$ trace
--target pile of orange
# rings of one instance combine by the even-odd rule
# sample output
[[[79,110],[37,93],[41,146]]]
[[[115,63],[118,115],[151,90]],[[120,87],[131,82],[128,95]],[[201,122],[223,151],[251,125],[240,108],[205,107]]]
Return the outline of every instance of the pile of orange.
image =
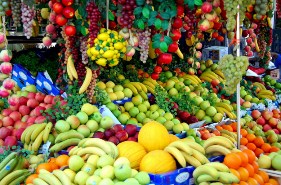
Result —
[[[279,151],[279,148],[274,146],[272,146],[268,143],[265,143],[262,137],[260,136],[255,136],[254,134],[248,133],[245,129],[241,129],[241,133],[242,137],[240,140],[240,144],[243,146],[245,146],[249,149],[253,151],[258,158],[260,155],[261,154],[267,154],[272,152],[276,152]]]
[[[32,184],[33,180],[33,179],[37,178],[39,173],[41,169],[47,170],[47,171],[51,172],[56,169],[58,169],[64,166],[67,166],[68,164],[69,156],[67,155],[61,155],[56,158],[50,158],[48,162],[39,164],[36,169],[35,174],[32,174],[27,178],[25,183],[28,184],[28,183]]]
[[[243,151],[239,152],[234,152],[226,155],[224,159],[223,163],[230,168],[231,173],[238,177],[240,179],[240,183],[238,184],[232,184],[235,185],[276,185],[279,183],[274,179],[270,179],[267,173],[263,171],[260,171],[259,168],[258,164],[256,161],[256,156],[254,152],[252,150],[248,149],[244,149]]]

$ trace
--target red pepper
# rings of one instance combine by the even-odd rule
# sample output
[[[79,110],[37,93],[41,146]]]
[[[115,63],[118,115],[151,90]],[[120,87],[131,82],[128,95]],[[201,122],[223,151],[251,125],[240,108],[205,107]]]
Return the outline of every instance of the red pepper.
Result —
[[[177,16],[179,17],[183,17],[184,15],[184,7],[182,5],[178,5],[177,8]]]
[[[151,76],[152,79],[157,80],[159,78],[159,74],[156,73],[152,73]]]
[[[177,51],[178,49],[178,43],[177,42],[173,42],[173,43],[169,45],[168,50],[168,52],[173,53]]]
[[[159,55],[157,59],[157,63],[160,65],[166,64],[170,64],[172,61],[172,54],[168,53],[163,53]]]
[[[181,37],[181,32],[177,29],[173,29],[171,33],[172,34],[171,37],[173,41],[178,41]]]
[[[177,16],[174,20],[173,25],[172,23],[172,27],[178,29],[182,27],[183,23],[182,19],[178,17]]]
[[[162,71],[162,67],[158,66],[155,66],[154,71],[154,73],[160,74]]]

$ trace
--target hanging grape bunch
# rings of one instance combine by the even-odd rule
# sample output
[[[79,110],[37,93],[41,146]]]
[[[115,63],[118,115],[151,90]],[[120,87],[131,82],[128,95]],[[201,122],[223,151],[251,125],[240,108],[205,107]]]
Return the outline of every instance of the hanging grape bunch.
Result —
[[[101,18],[101,16],[100,12],[98,8],[94,2],[89,2],[86,8],[87,14],[87,19],[88,19],[90,23],[89,24],[89,29],[88,27],[89,33],[89,38],[88,42],[92,47],[94,44],[94,39],[96,38],[99,31],[99,26],[98,24]]]
[[[10,2],[12,11],[13,26],[18,27],[22,26],[21,25],[21,0],[11,0],[11,4]]]
[[[119,35],[118,32],[111,30],[107,30],[103,28],[102,28],[99,33],[97,37],[94,41],[94,46],[88,46],[87,54],[91,60],[97,62],[95,63],[99,65],[104,67],[107,65],[111,67],[118,65],[119,61],[119,58],[123,58],[124,54],[126,53],[126,49],[127,43],[122,36]]]
[[[30,38],[32,35],[33,25],[32,27],[33,23],[33,19],[35,15],[35,12],[33,6],[32,8],[27,5],[23,3],[22,3],[21,7],[21,11],[22,13],[21,18],[23,23],[24,35],[25,35],[27,39],[31,39]]]
[[[119,15],[117,19],[119,24],[120,25],[122,26],[120,27],[126,27],[131,30],[133,22],[135,18],[134,13],[134,9],[137,7],[136,4],[135,0],[118,0],[118,4],[120,4],[122,8],[117,11],[120,12],[120,17]]]
[[[225,89],[228,94],[232,94],[235,92],[237,84],[242,80],[242,76],[245,74],[247,69],[249,65],[248,57],[244,56],[235,57],[232,55],[225,55],[218,63],[219,68],[224,74],[226,82],[225,83]]]

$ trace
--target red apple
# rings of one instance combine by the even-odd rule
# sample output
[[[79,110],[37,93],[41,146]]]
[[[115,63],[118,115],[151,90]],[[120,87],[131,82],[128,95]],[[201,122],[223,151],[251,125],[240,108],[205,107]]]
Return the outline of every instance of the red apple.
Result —
[[[9,109],[3,109],[2,111],[2,115],[5,116],[5,117],[10,115],[13,111],[12,110],[8,108]]]
[[[12,111],[16,111],[19,110],[19,104],[18,104],[14,106],[10,106],[10,108]]]
[[[214,87],[218,86],[220,82],[218,79],[214,79],[211,81],[211,85]]]
[[[34,123],[39,124],[40,123],[44,123],[46,121],[46,117],[44,116],[38,116],[38,118],[37,116],[34,122]]]
[[[262,112],[262,116],[263,116],[265,120],[268,120],[273,117],[273,113],[271,111],[265,110]]]
[[[280,133],[278,129],[273,129],[273,131],[277,134],[279,134]]]
[[[98,131],[94,133],[93,138],[97,138],[104,139],[104,133],[100,131]]]
[[[269,124],[265,124],[263,127],[263,131],[266,132],[269,130],[272,130],[271,126]]]
[[[123,126],[121,124],[117,124],[112,127],[112,128],[114,131],[116,133],[123,130]]]
[[[32,116],[31,117],[30,116],[26,122],[28,124],[32,123],[33,125],[34,121],[35,123],[36,117]]]
[[[260,117],[255,121],[260,125],[265,125],[266,124],[266,120],[261,116],[262,117]]]
[[[116,136],[112,136],[107,140],[110,142],[114,143],[116,145],[120,144],[119,143],[119,141]]]
[[[3,146],[4,146],[4,140],[2,139],[0,139],[0,146]],[[4,151],[2,153],[0,150],[0,154],[2,154]],[[1,149],[3,148],[0,147],[0,148]]]
[[[126,131],[124,130],[117,132],[116,135],[115,135],[120,142],[126,141],[128,139],[128,135]]]
[[[38,92],[37,92],[35,96],[35,98],[38,102],[42,103],[40,102],[43,102],[46,95],[42,93]]]
[[[9,147],[13,146],[16,146],[17,144],[17,138],[14,136],[8,136],[5,138],[4,145],[7,146],[11,146]]]
[[[14,124],[14,120],[12,118],[8,117],[4,117],[2,121],[3,121],[3,126],[5,127],[9,126],[13,126]]]
[[[27,122],[27,121],[30,116],[28,115],[26,115],[22,117],[21,121],[23,122]]]
[[[36,108],[39,104],[39,102],[35,99],[29,99],[27,102],[27,106],[31,108]]]
[[[278,122],[277,127],[276,127],[280,133],[281,131],[281,122]]]
[[[14,128],[17,129],[24,128],[24,130],[27,126],[27,123],[25,122],[20,121],[16,121],[14,125]]]
[[[19,108],[19,112],[20,112],[22,116],[29,115],[30,113],[30,108],[29,107],[25,105],[21,105]]]
[[[35,108],[32,112],[34,111],[34,116],[38,116],[42,115],[42,112],[47,109],[44,107],[39,106]]]
[[[54,96],[50,95],[46,95],[44,99],[44,103],[48,104],[52,104],[52,103]]]
[[[16,121],[21,120],[22,117],[20,112],[16,111],[14,111],[8,116],[11,118],[16,122]]]
[[[26,105],[28,100],[28,98],[23,96],[21,97],[19,97],[19,105]]]
[[[33,92],[29,92],[27,96],[28,99],[34,99],[36,95],[37,94]]]
[[[12,134],[12,130],[8,128],[4,127],[0,128],[0,139],[5,139],[6,137],[11,135]]]
[[[129,141],[133,141],[137,142],[137,138],[133,137],[130,137],[126,140]]]
[[[3,122],[0,118],[0,129],[3,125]]]
[[[253,110],[251,114],[251,115],[255,120],[259,118],[261,116],[261,112],[257,110]]]
[[[128,136],[134,136],[136,134],[137,130],[137,126],[132,124],[127,124],[125,128],[125,130],[128,134]]]
[[[272,118],[269,119],[268,122],[271,127],[274,128],[276,127],[278,123],[277,119],[272,117]]]
[[[115,134],[113,129],[108,129],[104,131],[104,138],[107,140],[112,136]]]

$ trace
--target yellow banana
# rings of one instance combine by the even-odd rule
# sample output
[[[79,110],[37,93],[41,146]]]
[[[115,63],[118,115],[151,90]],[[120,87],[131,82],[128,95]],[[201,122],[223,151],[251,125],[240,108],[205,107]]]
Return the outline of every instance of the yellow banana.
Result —
[[[174,157],[182,167],[186,167],[186,161],[183,155],[182,156],[182,152],[176,148],[171,146],[169,146],[167,147],[163,150],[169,153],[173,156],[174,156]]]
[[[197,183],[199,184],[203,182],[213,182],[217,180],[218,179],[216,179],[211,176],[207,174],[203,174],[199,176],[196,180]]]
[[[148,90],[151,94],[155,94],[155,90],[149,86],[147,84],[146,86]]]
[[[260,88],[262,90],[266,90],[265,86],[262,84],[258,82],[254,82],[253,85]]]
[[[220,133],[224,133],[228,135],[234,139],[236,140],[237,138],[237,134],[233,132],[227,131],[229,130],[223,130],[225,129],[221,130],[220,129]]]
[[[203,154],[205,154],[205,149],[203,148],[204,147],[199,144],[195,142],[190,141],[186,141],[182,140],[185,142],[186,142],[187,145],[191,147],[191,148],[200,152]]]
[[[88,154],[92,154],[100,156],[105,155],[106,155],[105,151],[98,147],[86,147],[88,148],[83,148],[77,152],[77,155],[82,156]]]
[[[117,146],[113,143],[112,142],[108,142],[108,144],[111,148],[112,157],[115,159],[117,158],[119,154]]]
[[[49,122],[46,126],[43,132],[44,132],[43,135],[43,140],[45,144],[48,140],[49,135],[53,125],[52,126],[52,122]]]
[[[201,164],[204,164],[209,163],[208,157],[207,159],[205,155],[204,155],[200,152],[194,149],[192,149],[192,154],[193,152],[192,156],[196,158]]]
[[[75,151],[76,151],[80,148],[78,146],[74,146],[69,152],[68,155],[70,156],[75,155]]]
[[[45,170],[44,171],[43,173],[41,169],[40,171],[39,176],[39,178],[47,182],[48,184],[53,185],[62,185],[62,183],[57,179],[59,178],[57,178],[51,173]]]
[[[139,91],[139,93],[144,100],[148,100],[148,98],[147,94],[143,91]]]
[[[86,75],[82,85],[79,90],[79,94],[81,94],[85,92],[88,88],[91,82],[92,78],[92,70],[90,68],[86,67],[85,66],[86,70]]]
[[[62,150],[63,149],[73,145],[77,145],[80,141],[82,139],[72,138],[71,139],[67,139],[67,140],[61,142],[54,145],[50,148],[50,152],[57,152]]]
[[[133,93],[135,95],[139,94],[138,93],[138,91],[134,85],[130,83],[129,83],[122,85],[126,88],[129,88]]]
[[[159,85],[158,82],[150,77],[146,79],[147,81],[151,82],[154,86]]]
[[[72,75],[70,70],[69,65],[66,65],[67,69],[67,74],[70,80],[73,81],[73,75]]]
[[[33,181],[33,185],[49,185],[49,184],[40,178],[35,178]]]
[[[186,74],[184,77],[190,80],[192,84],[196,85],[200,83],[202,81],[200,79],[200,82],[196,79],[198,78],[193,77],[195,76],[193,75]]]
[[[68,58],[67,63],[68,66],[71,74],[72,74],[73,78],[78,79],[78,75],[74,65],[73,59],[71,54]]]
[[[202,76],[201,74],[200,79],[208,82],[211,83],[213,79],[210,78],[206,76]]]
[[[34,124],[30,126],[25,129],[21,136],[21,142],[24,143],[28,144],[30,142],[30,138],[33,131],[38,125],[39,124]]]
[[[32,134],[30,139],[32,140],[30,141],[34,141],[45,128],[45,126],[48,124],[44,123],[38,124],[38,127],[35,129],[34,130]]]
[[[103,150],[106,154],[110,154],[111,152],[111,148],[108,143],[108,142],[98,138],[91,138],[91,139],[86,141],[83,145],[83,148],[92,147],[97,147]]]
[[[146,87],[149,86],[153,89],[155,89],[155,85],[150,82],[151,81],[144,80],[143,83]]]
[[[219,181],[224,184],[226,184],[239,183],[240,180],[233,174],[232,173],[224,172],[218,172],[219,174]]]
[[[54,170],[53,173],[60,181],[62,185],[70,185],[71,183],[70,179],[69,178],[63,171],[59,170]]]
[[[274,95],[272,91],[268,90],[260,90],[258,94],[259,95]]]
[[[226,155],[232,152],[231,151],[231,150],[221,145],[213,145],[208,147],[207,147],[205,151],[206,151],[206,154],[219,153],[223,154],[221,155]]]
[[[230,140],[222,136],[213,136],[215,137],[211,137],[206,140],[205,141],[203,145],[204,149],[206,150],[209,146],[216,145],[220,145],[225,147],[229,149],[235,148],[235,147],[234,143]]]
[[[260,52],[260,50],[257,40],[257,38],[254,39],[255,47],[256,52]]]
[[[201,175],[205,174],[209,175],[215,179],[218,179],[219,178],[219,174],[217,170],[214,168],[215,167],[202,165],[198,167],[193,171],[193,178],[196,179]]]
[[[32,151],[34,151],[34,153],[37,153],[40,146],[43,141],[43,136],[44,132],[41,132],[37,137],[33,143],[32,146]]]
[[[230,140],[232,143],[236,143],[236,139],[235,139],[227,134],[223,133],[221,133],[221,136],[226,138]]]
[[[233,107],[230,105],[224,102],[218,102],[218,104],[217,102],[215,106],[218,107],[222,107],[229,111],[230,112],[234,111],[233,110]]]
[[[194,154],[193,153],[193,151],[191,147],[181,140],[177,140],[179,141],[175,141],[168,145],[168,147],[171,146],[169,147],[174,147],[181,151],[182,151],[190,155]]]
[[[21,176],[28,172],[28,170],[26,169],[22,169],[20,170],[16,170],[10,173],[3,178],[0,182],[1,185],[10,185],[11,182],[16,179],[20,176]]]
[[[137,90],[138,92],[142,91],[142,88],[138,82],[130,82]]]
[[[222,71],[218,69],[217,68],[214,72],[223,79],[225,79],[224,75]]]
[[[219,162],[209,162],[211,163],[206,163],[205,166],[211,166],[218,170],[220,172],[230,172],[229,168],[224,164]]]
[[[269,17],[267,17],[267,22],[269,27],[272,29],[272,27],[271,18]]]
[[[182,152],[182,154],[184,157],[187,163],[195,167],[198,167],[202,165],[199,160],[192,156],[187,154],[184,152]]]
[[[183,54],[179,48],[178,48],[176,52],[175,52],[180,59],[184,59],[184,58]]]
[[[58,135],[55,140],[55,143],[59,143],[66,140],[71,138],[84,139],[84,136],[82,134],[75,130],[69,130],[69,131],[58,134]]]
[[[147,93],[147,89],[145,85],[143,83],[139,82],[139,84],[144,92]]]

